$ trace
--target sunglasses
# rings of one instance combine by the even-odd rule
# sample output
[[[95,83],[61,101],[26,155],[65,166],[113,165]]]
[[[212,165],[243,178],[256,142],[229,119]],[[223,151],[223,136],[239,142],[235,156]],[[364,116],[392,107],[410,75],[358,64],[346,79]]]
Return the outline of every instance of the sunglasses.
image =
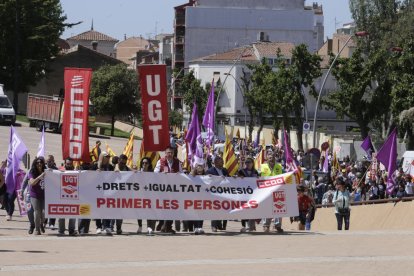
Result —
[[[149,164],[149,163],[145,161],[143,162],[141,163],[143,164]]]
[[[36,164],[43,164],[45,163],[41,161],[37,161]]]

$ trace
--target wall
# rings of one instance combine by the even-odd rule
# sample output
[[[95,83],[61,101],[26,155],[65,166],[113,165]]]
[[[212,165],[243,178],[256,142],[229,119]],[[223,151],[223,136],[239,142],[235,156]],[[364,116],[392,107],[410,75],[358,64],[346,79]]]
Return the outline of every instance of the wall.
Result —
[[[251,1],[253,0],[198,0],[198,7],[227,7],[250,8],[255,8],[278,9],[304,9],[304,0],[277,0],[279,1],[271,0],[257,0]]]
[[[291,42],[295,44],[305,43],[312,52],[317,50],[316,46],[317,42],[317,36],[314,36],[314,12],[311,10],[282,10],[211,8],[188,7],[186,10],[186,22],[185,61],[187,66],[189,61],[207,55],[226,51],[238,46],[246,45],[257,41],[257,34],[262,31],[266,32],[269,36],[269,41]]]
[[[147,40],[139,37],[132,37],[117,43],[115,47],[116,49],[116,58],[129,65],[133,62],[129,59],[136,57],[136,53],[141,50],[145,50],[148,47],[149,43]]]
[[[400,202],[396,204],[392,203],[371,205],[353,206],[351,207],[350,228],[351,231],[360,231],[367,230],[371,231],[376,230],[405,230],[412,231],[414,228],[414,214],[413,210],[414,206],[414,202]],[[319,208],[316,213],[315,218],[312,224],[312,231],[336,231],[336,220],[333,208]]]
[[[116,55],[114,47],[115,47],[115,42],[111,41],[98,41],[97,51],[104,54],[108,56],[115,57]],[[93,50],[92,45],[91,46],[92,41],[82,40],[69,40],[71,39],[67,40],[71,48],[77,45],[81,45],[85,47]]]
[[[87,49],[81,48],[76,51],[62,56],[59,56],[53,60],[48,65],[48,72],[45,77],[36,84],[36,85],[29,88],[29,93],[32,93],[46,95],[58,95],[61,88],[64,88],[64,67],[89,68],[95,70],[104,65],[109,64],[114,65],[122,62]],[[27,104],[27,94],[19,94],[19,113],[26,114]]]

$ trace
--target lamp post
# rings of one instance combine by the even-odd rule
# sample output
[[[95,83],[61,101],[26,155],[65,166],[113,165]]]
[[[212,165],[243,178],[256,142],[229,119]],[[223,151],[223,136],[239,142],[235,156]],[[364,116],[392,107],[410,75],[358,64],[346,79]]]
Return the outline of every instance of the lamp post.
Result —
[[[234,79],[236,84],[238,87],[240,92],[241,92],[243,99],[243,105],[245,110],[244,111],[244,121],[245,127],[244,125],[245,131],[245,139],[247,142],[247,116],[246,107],[245,96],[243,90],[242,90],[240,85],[236,78],[230,73],[224,73],[224,75],[229,76],[230,76]]]
[[[368,35],[368,32],[362,31],[358,32],[356,32],[353,36],[351,35],[347,40],[335,57],[330,66],[324,78],[320,89],[315,107],[314,117],[313,124],[313,148],[317,147],[316,146],[316,124],[318,108],[322,92],[325,85],[328,77],[336,61],[342,52],[349,42],[353,37],[354,36],[359,37],[363,37]]]

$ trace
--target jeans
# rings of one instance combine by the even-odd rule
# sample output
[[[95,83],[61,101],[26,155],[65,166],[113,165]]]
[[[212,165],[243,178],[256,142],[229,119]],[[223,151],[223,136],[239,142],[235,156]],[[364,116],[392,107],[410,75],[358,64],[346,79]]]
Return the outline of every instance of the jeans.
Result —
[[[217,228],[219,230],[226,230],[227,222],[227,220],[212,220],[211,223],[211,227],[213,228]]]
[[[194,225],[194,228],[203,228],[203,220],[199,220],[201,221],[193,221]]]
[[[16,192],[11,193],[13,194],[7,193],[6,193],[4,198],[7,215],[12,216],[14,212],[15,208],[15,200],[17,196]]]
[[[110,228],[111,220],[112,219],[96,219],[96,228],[105,229]]]
[[[44,211],[45,209],[45,201],[43,197],[43,199],[39,199],[31,197],[31,203],[34,210],[35,227],[36,231],[40,231],[40,227],[43,223],[45,219]]]
[[[274,225],[279,228],[280,227],[281,229],[282,225],[282,219],[281,217],[279,218],[275,218],[274,221]],[[271,220],[271,218],[266,218],[265,221],[266,222],[262,225],[265,226],[269,227],[271,223],[272,218]]]
[[[349,212],[346,214],[335,213],[337,219],[338,229],[338,230],[342,230],[342,226],[344,221],[345,223],[345,230],[349,230],[350,220],[350,212]]]
[[[151,228],[154,232],[155,231],[156,225],[156,220],[147,220],[147,227]]]
[[[78,224],[78,230],[80,234],[87,234],[89,232],[90,222],[92,220],[88,219],[79,219]]]
[[[48,218],[47,220],[48,222],[47,223],[51,226],[55,226],[56,219],[54,218]]]
[[[248,229],[252,231],[255,230],[255,221],[254,219],[250,219],[248,220],[246,219],[241,221],[242,227],[248,227]]]
[[[60,218],[58,221],[59,228],[58,232],[61,234],[63,234],[64,233],[66,228],[65,225],[65,219]],[[75,231],[76,219],[69,219],[69,223],[68,228],[69,233],[73,233]]]
[[[35,228],[35,225],[34,210],[32,205],[31,207],[28,211],[27,209],[27,214],[30,225],[30,228],[33,229]]]

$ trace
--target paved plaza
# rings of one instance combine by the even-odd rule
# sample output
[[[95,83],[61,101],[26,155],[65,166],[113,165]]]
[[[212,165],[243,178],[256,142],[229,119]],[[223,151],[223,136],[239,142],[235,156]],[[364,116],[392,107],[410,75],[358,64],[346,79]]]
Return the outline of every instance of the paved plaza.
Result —
[[[348,232],[327,231],[305,232],[296,231],[296,225],[284,220],[285,234],[263,233],[259,224],[257,232],[248,234],[239,232],[241,227],[240,222],[230,221],[226,232],[211,233],[208,220],[204,224],[205,235],[196,236],[191,233],[161,234],[150,236],[136,234],[137,224],[135,220],[124,220],[123,235],[108,236],[95,235],[94,222],[91,223],[91,235],[73,237],[57,235],[57,230],[46,229],[46,233],[40,236],[27,235],[28,223],[25,217],[14,216],[13,221],[5,221],[5,210],[0,210],[0,275],[143,275],[229,275],[390,275],[413,275],[414,267],[414,231],[406,231],[411,224],[395,230],[360,230]],[[22,126],[16,129],[28,147],[31,155],[35,155],[41,134],[34,129]],[[55,155],[57,162],[61,160],[61,136],[53,133],[46,133],[46,153]],[[334,225],[335,221],[331,210],[319,210],[315,222],[315,229],[329,229],[322,227],[323,222]],[[367,221],[364,217],[374,217],[366,207],[361,207],[359,211],[354,208],[351,229]],[[0,156],[6,157],[9,134],[9,127],[0,126]],[[103,140],[103,150],[107,141],[116,153],[121,153],[127,139],[113,138]],[[140,142],[136,141],[134,154],[138,154]],[[411,211],[411,205],[407,203],[400,207]],[[97,138],[91,138],[89,143],[93,144]],[[391,219],[403,219],[402,215]]]
[[[14,221],[6,222],[3,209],[0,213],[0,275],[143,275],[210,275],[365,275],[411,275],[414,268],[414,231],[367,231],[345,232],[299,232],[292,230],[292,226],[286,225],[284,234],[262,233],[259,225],[258,232],[250,234],[240,234],[240,222],[230,222],[227,232],[211,233],[206,221],[204,228],[207,234],[200,236],[195,236],[189,233],[179,233],[175,235],[159,234],[154,236],[136,235],[137,223],[133,220],[124,221],[124,235],[105,236],[92,234],[80,237],[58,236],[56,231],[46,229],[46,233],[40,236],[27,235],[27,223],[25,218],[15,217]]]

